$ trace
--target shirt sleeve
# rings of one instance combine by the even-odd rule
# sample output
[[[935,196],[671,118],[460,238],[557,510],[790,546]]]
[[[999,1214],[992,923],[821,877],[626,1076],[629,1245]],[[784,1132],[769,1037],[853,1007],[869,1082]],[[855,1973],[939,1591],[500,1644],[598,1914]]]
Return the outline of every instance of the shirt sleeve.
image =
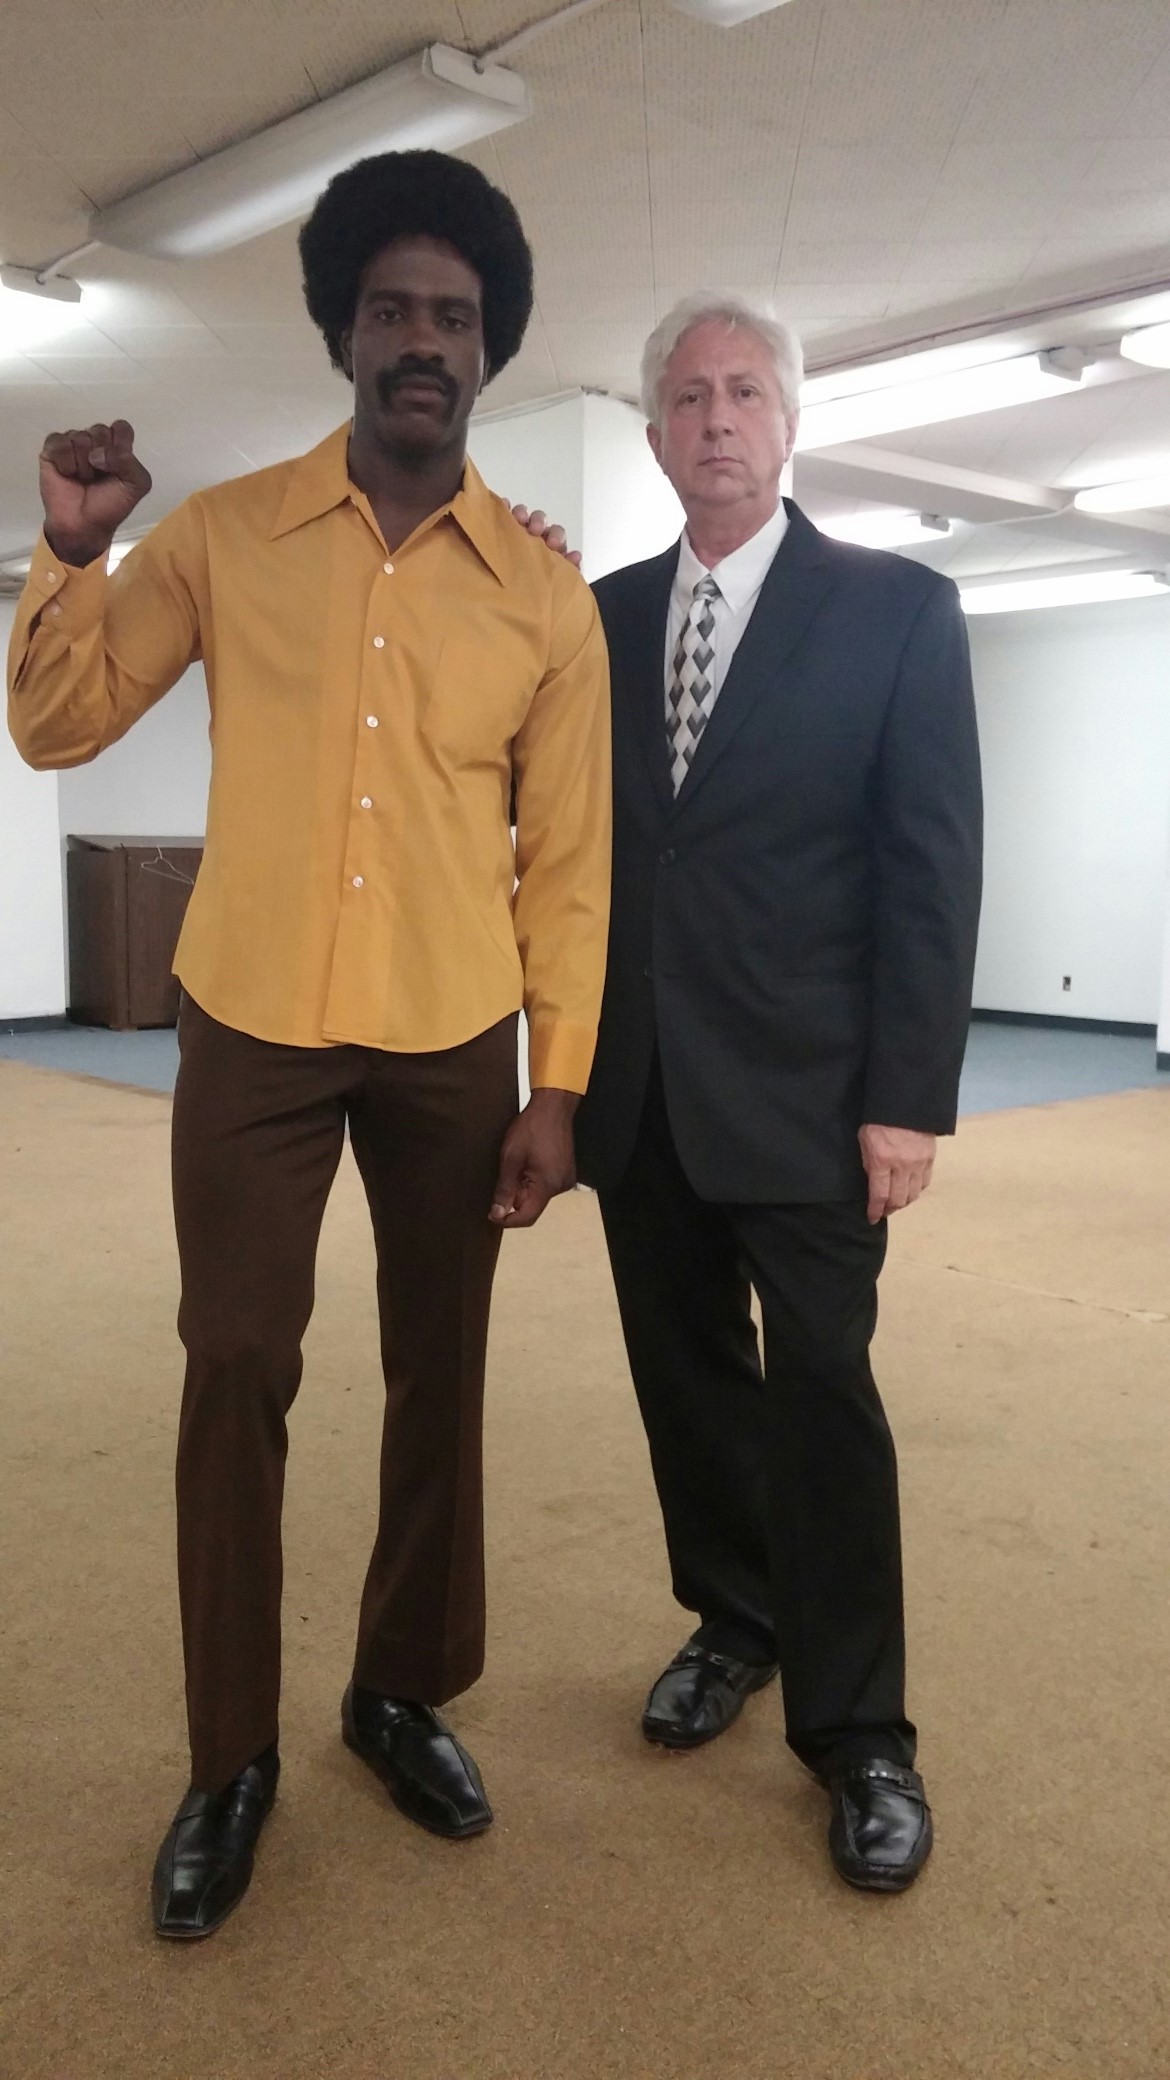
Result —
[[[525,975],[525,1009],[530,1027],[530,1084],[584,1093],[594,1055],[605,973],[610,894],[612,817],[608,655],[598,612],[589,588],[575,574],[554,616],[548,668],[513,747],[516,794],[516,853],[518,884],[514,909],[515,933]]]
[[[58,558],[41,535],[13,625],[8,661],[8,728],[24,761],[39,770],[83,765],[126,733],[201,654],[197,597],[206,565],[205,531],[195,501],[189,501],[160,523],[109,576],[103,558],[79,569]]]

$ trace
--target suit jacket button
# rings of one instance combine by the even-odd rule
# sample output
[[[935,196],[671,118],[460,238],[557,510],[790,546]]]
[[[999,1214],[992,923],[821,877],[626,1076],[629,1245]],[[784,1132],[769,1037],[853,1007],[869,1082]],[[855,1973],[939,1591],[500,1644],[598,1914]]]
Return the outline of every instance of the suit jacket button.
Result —
[[[645,979],[652,979],[652,967],[648,965],[643,967],[643,975]]]
[[[676,858],[676,851],[672,848],[667,848],[659,854],[660,863],[664,865],[668,865],[674,862]]]

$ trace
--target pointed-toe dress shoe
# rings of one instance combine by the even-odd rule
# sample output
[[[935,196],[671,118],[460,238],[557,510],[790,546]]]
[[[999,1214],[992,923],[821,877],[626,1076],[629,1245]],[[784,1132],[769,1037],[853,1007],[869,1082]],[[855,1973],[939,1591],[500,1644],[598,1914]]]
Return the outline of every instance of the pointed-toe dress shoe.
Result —
[[[371,1767],[385,1785],[399,1811],[429,1831],[449,1839],[464,1839],[485,1831],[494,1818],[475,1761],[430,1706],[387,1697],[349,1685],[342,1702],[342,1730],[345,1743]]]
[[[748,1696],[771,1681],[777,1673],[777,1663],[749,1663],[709,1650],[692,1640],[679,1652],[651,1689],[641,1721],[646,1740],[674,1749],[688,1749],[702,1745],[718,1736],[737,1719]]]
[[[932,1821],[921,1776],[916,1771],[881,1758],[851,1761],[827,1773],[826,1780],[832,1801],[829,1841],[831,1859],[840,1876],[857,1888],[887,1893],[904,1891],[914,1882],[930,1855],[933,1840]]]
[[[265,1819],[275,1800],[280,1764],[275,1746],[258,1757],[217,1794],[188,1792],[158,1852],[153,1876],[152,1905],[155,1930],[161,1938],[196,1941],[219,1928],[246,1893],[253,1871],[255,1848]]]

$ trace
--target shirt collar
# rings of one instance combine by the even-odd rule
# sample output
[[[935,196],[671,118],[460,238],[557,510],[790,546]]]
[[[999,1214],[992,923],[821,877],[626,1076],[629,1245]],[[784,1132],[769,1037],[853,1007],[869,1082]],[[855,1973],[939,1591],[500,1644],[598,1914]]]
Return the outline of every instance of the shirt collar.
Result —
[[[277,539],[351,499],[365,507],[366,501],[348,475],[348,445],[351,428],[349,421],[292,464],[277,518],[271,529],[271,539]],[[439,510],[449,515],[499,581],[505,583],[506,553],[500,533],[503,509],[468,458],[461,487],[448,506]],[[507,515],[507,527],[514,528],[516,523]]]
[[[788,527],[788,514],[781,498],[774,513],[752,537],[710,569],[721,595],[733,612],[741,612],[759,591]],[[691,545],[688,534],[684,532],[681,542],[676,581],[689,597],[698,581],[707,574],[707,567],[700,562]]]

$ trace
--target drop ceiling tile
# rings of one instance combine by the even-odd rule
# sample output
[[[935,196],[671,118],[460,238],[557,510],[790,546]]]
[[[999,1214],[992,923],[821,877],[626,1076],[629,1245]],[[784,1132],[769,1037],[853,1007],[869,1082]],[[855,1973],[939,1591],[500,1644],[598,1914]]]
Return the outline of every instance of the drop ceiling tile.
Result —
[[[1022,240],[1037,241],[1053,233],[1062,208],[1067,207],[1067,195],[1002,187],[992,189],[951,183],[947,180],[935,191],[915,229],[918,238],[928,242]]]
[[[809,319],[842,321],[882,315],[887,307],[889,289],[882,283],[869,283],[788,281],[781,279],[774,287],[771,299],[777,310],[799,327]]]
[[[889,283],[898,280],[914,249],[910,240],[896,242],[876,240],[830,241],[787,238],[784,245],[779,268],[779,280],[849,283]]]
[[[0,352],[0,388],[8,402],[9,409],[22,408],[25,395],[30,397],[43,390],[57,388],[59,380],[49,367],[41,365],[25,355]]]
[[[177,358],[226,360],[227,354],[222,342],[207,327],[197,324],[176,326],[123,323],[114,315],[104,321],[103,330],[125,353],[145,367],[167,364]]]
[[[1087,176],[1107,138],[1101,125],[1094,123],[1081,135],[1064,138],[1040,137],[1026,121],[1011,135],[988,139],[960,136],[947,154],[941,185],[994,194],[1007,190],[1060,196]]]
[[[937,242],[922,240],[915,242],[901,276],[901,282],[908,285],[920,282],[961,281],[968,283],[984,281],[1012,281],[1026,269],[1037,249],[1037,242],[1031,238],[1001,241],[959,241]]]

